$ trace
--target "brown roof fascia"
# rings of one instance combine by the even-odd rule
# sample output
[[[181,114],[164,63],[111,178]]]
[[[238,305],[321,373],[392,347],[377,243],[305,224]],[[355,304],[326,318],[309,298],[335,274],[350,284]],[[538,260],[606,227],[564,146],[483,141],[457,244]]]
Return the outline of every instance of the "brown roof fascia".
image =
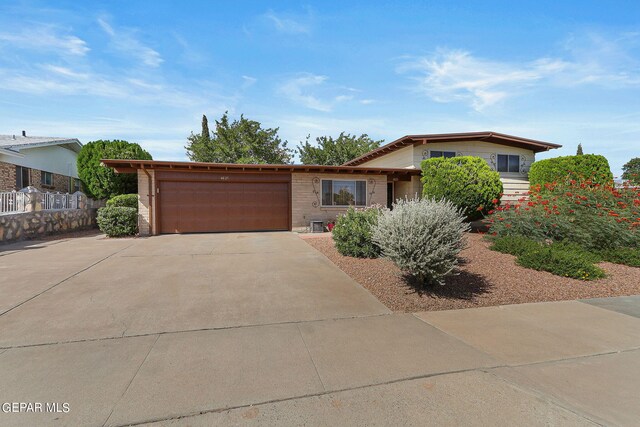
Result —
[[[124,160],[106,159],[101,162],[107,166],[112,168],[118,173],[135,173],[138,169],[157,170],[187,171],[200,172],[206,171],[213,172],[246,173],[258,172],[263,173],[278,173],[289,172],[312,173],[347,173],[401,175],[420,175],[421,171],[418,169],[380,168],[374,168],[351,166],[294,165],[246,164],[224,164],[189,162],[156,161],[142,160]]]

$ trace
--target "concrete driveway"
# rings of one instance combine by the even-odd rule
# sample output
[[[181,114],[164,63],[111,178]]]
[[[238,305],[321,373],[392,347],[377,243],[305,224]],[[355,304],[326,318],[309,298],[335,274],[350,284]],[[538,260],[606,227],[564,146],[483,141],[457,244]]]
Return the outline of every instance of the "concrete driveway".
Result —
[[[166,425],[335,425],[512,424],[551,425],[634,424],[640,417],[637,397],[640,393],[640,300],[631,298],[538,304],[413,314],[393,313],[292,232],[168,236],[117,240],[88,237],[39,244],[33,243],[0,248],[0,400],[0,425],[121,425],[155,423]],[[13,402],[68,403],[69,412],[9,413],[4,404]]]

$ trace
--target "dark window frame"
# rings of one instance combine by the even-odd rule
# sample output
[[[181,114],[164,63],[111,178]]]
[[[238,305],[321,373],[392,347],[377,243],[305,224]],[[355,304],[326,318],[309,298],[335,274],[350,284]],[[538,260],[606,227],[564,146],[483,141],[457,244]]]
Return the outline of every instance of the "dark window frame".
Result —
[[[496,171],[503,173],[520,173],[520,155],[504,154],[497,154],[496,161],[497,162],[496,167]],[[501,158],[506,158],[506,168],[501,166]]]
[[[54,180],[53,173],[45,171],[41,171],[41,185],[49,187],[53,187],[54,185]],[[50,177],[50,183],[47,182],[47,177]]]
[[[321,207],[325,208],[347,208],[351,206],[356,207],[366,207],[367,185],[367,181],[359,179],[321,179]],[[354,184],[354,204],[335,204],[335,193],[333,192],[334,182],[348,182]],[[331,204],[326,204],[325,183],[330,183]],[[359,193],[364,189],[364,195]],[[358,201],[363,202],[362,204],[358,204]],[[362,183],[359,186],[358,183]]]
[[[456,152],[454,151],[434,150],[430,150],[429,154],[431,159],[432,158],[439,158],[437,157],[451,158],[456,157]]]
[[[19,190],[28,186],[31,185],[31,177],[30,168],[18,165],[16,165],[16,171],[15,169],[16,179],[16,186],[18,190]],[[25,180],[25,176],[27,181],[26,186],[24,182]]]

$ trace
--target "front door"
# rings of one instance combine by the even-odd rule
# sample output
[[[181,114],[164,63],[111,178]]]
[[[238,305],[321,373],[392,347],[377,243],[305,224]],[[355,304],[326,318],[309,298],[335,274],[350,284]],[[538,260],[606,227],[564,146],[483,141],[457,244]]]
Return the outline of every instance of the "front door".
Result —
[[[387,206],[390,210],[392,208],[394,200],[394,182],[387,182]]]

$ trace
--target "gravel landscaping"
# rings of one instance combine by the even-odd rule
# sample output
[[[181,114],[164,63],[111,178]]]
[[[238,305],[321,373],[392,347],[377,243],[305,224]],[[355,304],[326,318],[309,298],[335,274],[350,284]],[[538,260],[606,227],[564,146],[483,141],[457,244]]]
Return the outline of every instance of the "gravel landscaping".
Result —
[[[341,256],[335,248],[330,233],[301,235],[306,242],[321,252],[351,277],[368,290],[393,311],[408,312],[454,309],[534,302],[633,295],[640,294],[640,269],[617,264],[605,263],[598,264],[607,274],[606,278],[589,282],[556,276],[549,273],[526,269],[515,264],[515,257],[488,249],[489,243],[479,234],[468,233],[468,248],[462,251],[460,275],[449,277],[445,286],[424,289],[408,283],[394,264],[385,259],[363,259]]]

